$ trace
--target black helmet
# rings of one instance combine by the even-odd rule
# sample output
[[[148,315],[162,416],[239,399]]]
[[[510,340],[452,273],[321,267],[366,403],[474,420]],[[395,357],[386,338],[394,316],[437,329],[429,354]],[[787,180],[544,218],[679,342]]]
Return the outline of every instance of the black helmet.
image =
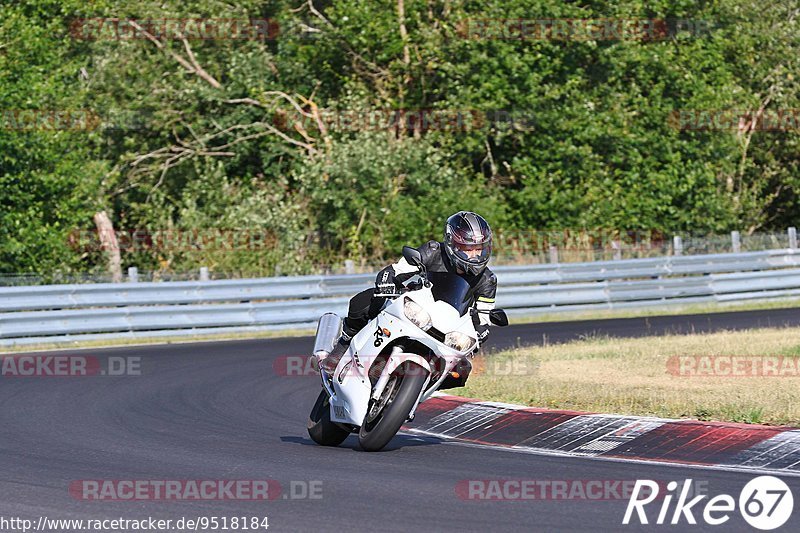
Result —
[[[485,268],[491,255],[492,243],[492,231],[484,218],[474,212],[460,211],[447,219],[444,232],[444,244],[446,252],[455,265],[461,269],[474,275],[480,274]],[[480,250],[478,255],[466,253],[473,250]]]

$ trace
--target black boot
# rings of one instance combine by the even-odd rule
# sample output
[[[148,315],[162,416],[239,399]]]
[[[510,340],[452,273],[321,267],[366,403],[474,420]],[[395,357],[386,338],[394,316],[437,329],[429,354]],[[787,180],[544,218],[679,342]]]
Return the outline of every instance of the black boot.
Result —
[[[369,291],[363,291],[351,299],[348,315],[344,320],[342,326],[342,332],[340,337],[335,344],[331,352],[323,358],[317,360],[318,365],[324,369],[330,375],[332,375],[342,356],[347,351],[352,339],[368,322],[371,317],[369,314],[375,298],[371,298],[371,292]],[[369,305],[369,308],[364,308],[364,305]]]
[[[353,337],[344,331],[337,341],[333,349],[328,356],[323,359],[320,364],[325,371],[330,375],[332,375],[338,365],[341,358],[347,350]]]

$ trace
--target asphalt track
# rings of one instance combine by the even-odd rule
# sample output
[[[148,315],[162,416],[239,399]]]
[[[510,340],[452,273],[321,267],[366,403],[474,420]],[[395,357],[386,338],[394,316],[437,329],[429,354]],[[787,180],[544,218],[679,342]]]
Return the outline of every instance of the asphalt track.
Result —
[[[65,352],[96,357],[103,367],[106,357],[141,357],[141,375],[68,377],[3,377],[0,389],[2,436],[0,443],[0,518],[58,519],[222,517],[269,516],[270,531],[588,531],[653,530],[655,526],[621,526],[627,500],[483,501],[461,500],[454,489],[465,480],[515,479],[560,480],[692,480],[703,485],[711,496],[727,493],[735,497],[753,474],[706,469],[534,455],[399,434],[382,453],[363,453],[352,436],[338,449],[313,445],[305,430],[306,417],[319,389],[317,378],[279,375],[273,363],[280,356],[308,353],[313,340],[302,338],[113,348]],[[800,325],[800,309],[787,309],[694,316],[659,317],[516,326],[494,331],[490,346],[505,347],[521,343],[558,342],[585,336],[631,336],[754,327]],[[280,482],[285,496],[271,501],[86,501],[69,494],[70,483],[85,480],[148,480],[271,479]],[[735,511],[725,526],[658,526],[662,530],[698,530],[753,531]],[[780,531],[800,531],[800,478],[784,477],[796,497],[794,516]],[[303,498],[303,483],[314,481],[321,498]],[[654,521],[658,510],[655,506],[648,515]],[[694,515],[702,523],[702,509]]]

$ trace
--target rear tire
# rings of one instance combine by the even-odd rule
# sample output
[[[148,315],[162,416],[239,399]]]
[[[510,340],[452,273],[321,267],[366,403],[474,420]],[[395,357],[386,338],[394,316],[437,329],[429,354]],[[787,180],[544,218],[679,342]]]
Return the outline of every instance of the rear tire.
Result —
[[[428,376],[428,372],[419,365],[412,362],[407,362],[397,370],[401,371],[397,377],[400,381],[390,394],[394,395],[380,413],[371,421],[365,420],[359,431],[359,443],[365,451],[379,451],[393,438],[407,418],[411,410],[420,394]]]
[[[325,446],[337,446],[343,442],[351,433],[330,420],[330,400],[326,391],[322,390],[315,403],[310,414],[307,425],[307,429],[310,436],[315,443]]]

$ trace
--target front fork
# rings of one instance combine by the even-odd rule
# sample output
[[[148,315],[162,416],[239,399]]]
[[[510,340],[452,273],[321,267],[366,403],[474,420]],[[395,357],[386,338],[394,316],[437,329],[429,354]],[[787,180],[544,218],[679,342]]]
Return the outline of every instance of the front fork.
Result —
[[[318,365],[319,374],[321,379],[323,389],[324,389],[330,398],[335,398],[336,395],[333,389],[332,383],[333,375],[329,375],[322,366],[323,365]],[[346,352],[343,357],[347,355]]]
[[[426,359],[418,355],[405,353],[402,346],[397,345],[393,347],[390,355],[374,388],[370,399],[374,402],[379,401],[393,372],[403,363],[410,360],[416,363],[428,372],[425,383],[408,416],[408,421],[414,418],[415,411],[430,381],[432,373],[429,363]],[[401,354],[405,354],[404,359],[397,358]]]

